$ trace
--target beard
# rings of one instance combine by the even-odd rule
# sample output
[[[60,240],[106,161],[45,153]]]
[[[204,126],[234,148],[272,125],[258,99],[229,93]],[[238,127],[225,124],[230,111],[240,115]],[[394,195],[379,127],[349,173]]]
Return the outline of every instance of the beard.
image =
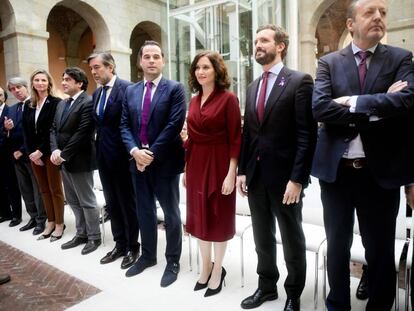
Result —
[[[255,54],[255,58],[256,62],[263,66],[264,65],[266,65],[272,62],[273,62],[276,57],[277,56],[275,52],[267,52],[263,50],[257,50]],[[264,55],[262,56],[257,56],[257,52],[259,51],[264,53]]]

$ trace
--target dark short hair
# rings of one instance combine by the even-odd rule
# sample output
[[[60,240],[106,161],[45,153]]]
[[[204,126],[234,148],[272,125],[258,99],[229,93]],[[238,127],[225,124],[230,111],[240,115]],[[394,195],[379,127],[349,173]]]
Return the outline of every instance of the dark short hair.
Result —
[[[85,91],[87,90],[88,84],[88,79],[86,74],[81,68],[77,67],[69,67],[65,69],[62,75],[66,74],[76,81],[78,83],[82,83],[82,85],[81,89]]]
[[[0,85],[0,89],[2,89],[4,94],[5,100],[6,101],[8,97],[8,95],[6,89],[1,86]]]
[[[227,89],[230,87],[231,83],[227,67],[222,57],[218,52],[212,51],[206,50],[208,51],[203,51],[197,54],[191,64],[189,72],[188,84],[192,92],[196,93],[202,91],[202,86],[199,84],[195,75],[196,67],[199,60],[203,57],[207,57],[210,61],[214,69],[215,75],[215,86],[220,89]]]
[[[164,54],[161,46],[159,42],[152,40],[146,40],[141,47],[138,53],[138,60],[142,58],[143,54],[143,49],[147,46],[158,46],[160,48],[161,52],[161,55],[164,59]]]
[[[289,43],[289,36],[287,32],[286,32],[284,28],[271,24],[266,24],[268,25],[264,25],[260,26],[256,31],[256,34],[263,30],[268,29],[275,31],[275,35],[274,39],[276,44],[283,43],[284,43],[285,47],[281,54],[282,59],[284,59],[287,54]]]
[[[116,66],[115,61],[111,53],[107,52],[95,52],[91,54],[90,54],[87,59],[88,64],[89,64],[91,60],[96,58],[99,57],[101,58],[102,62],[105,67],[113,66],[113,74],[115,75],[116,73],[115,68],[116,70]]]

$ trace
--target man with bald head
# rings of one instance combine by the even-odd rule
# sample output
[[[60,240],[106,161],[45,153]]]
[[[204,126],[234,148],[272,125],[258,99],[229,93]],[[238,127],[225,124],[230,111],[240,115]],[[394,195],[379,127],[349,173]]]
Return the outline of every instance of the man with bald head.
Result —
[[[328,275],[330,290],[326,303],[328,310],[350,310],[350,292],[349,263],[355,210],[357,215],[368,268],[367,277],[369,286],[366,310],[389,311],[393,305],[396,279],[394,259],[394,246],[396,218],[399,208],[401,186],[406,186],[407,200],[412,203],[414,196],[414,148],[407,135],[414,132],[414,71],[411,52],[380,43],[386,32],[387,5],[384,0],[357,0],[350,3],[346,25],[353,38],[352,43],[342,50],[323,56],[319,62],[313,97],[313,113],[317,121],[321,123],[312,171],[313,176],[320,178],[321,196],[324,209],[324,218],[328,247],[327,253]]]

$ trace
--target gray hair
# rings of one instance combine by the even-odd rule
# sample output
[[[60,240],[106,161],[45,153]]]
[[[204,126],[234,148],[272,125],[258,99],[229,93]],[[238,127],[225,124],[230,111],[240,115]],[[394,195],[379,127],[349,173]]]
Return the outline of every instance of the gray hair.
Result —
[[[14,86],[23,86],[27,88],[28,88],[28,84],[27,80],[21,77],[13,77],[8,80],[7,85],[8,90],[10,91],[10,87],[13,85]]]
[[[88,64],[89,64],[91,60],[96,58],[99,57],[100,57],[105,67],[113,66],[113,74],[116,75],[116,70],[115,72],[116,66],[115,61],[112,55],[108,52],[95,52],[88,56],[87,60]]]

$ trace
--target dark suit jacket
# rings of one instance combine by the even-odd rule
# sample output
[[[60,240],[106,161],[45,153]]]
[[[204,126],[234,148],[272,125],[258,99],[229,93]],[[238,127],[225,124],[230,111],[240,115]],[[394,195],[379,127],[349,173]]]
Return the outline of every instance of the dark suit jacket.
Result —
[[[29,106],[28,104],[25,108],[23,115],[22,122],[25,141],[25,148],[28,154],[29,154],[39,149],[43,153],[43,157],[49,157],[51,153],[50,148],[50,132],[53,122],[57,106],[61,100],[60,98],[49,95],[45,101],[38,117],[37,123],[35,123],[35,117],[36,109]]]
[[[164,175],[172,175],[182,173],[184,166],[184,152],[183,143],[180,135],[185,119],[186,108],[184,88],[180,83],[162,78],[156,90],[152,100],[147,130],[150,149],[154,155],[154,160],[150,167],[159,174]],[[144,84],[142,81],[127,87],[125,95],[123,105],[121,124],[121,136],[128,152],[134,147],[141,147],[141,143],[139,139],[139,135],[141,116],[141,106],[144,90]],[[136,172],[135,162],[130,168]]]
[[[2,153],[2,157],[6,151],[7,153],[7,132],[4,128],[4,117],[7,116],[8,110],[9,108],[7,104],[6,103],[1,114],[0,115],[0,153]]]
[[[100,95],[102,91],[102,87],[99,87],[93,94],[93,103],[94,101],[93,116],[95,123],[97,132],[96,139],[96,150],[97,162],[106,164],[104,166],[114,171],[116,171],[122,168],[128,167],[128,160],[130,156],[126,150],[122,140],[119,126],[122,112],[122,106],[125,90],[132,83],[128,81],[116,78],[115,82],[108,99],[102,120],[97,116],[96,111],[99,101]]]
[[[21,151],[23,154],[19,160],[24,161],[28,161],[28,157],[24,145],[24,138],[22,122],[23,115],[18,120],[17,115],[17,111],[18,107],[24,105],[24,110],[28,109],[28,105],[31,104],[29,100],[24,103],[17,103],[12,105],[8,107],[7,111],[8,112],[4,115],[13,120],[14,126],[9,132],[7,139],[7,143],[10,149],[10,152],[13,153],[16,151]]]
[[[335,98],[360,94],[357,65],[350,45],[344,49],[327,55],[320,58],[313,98],[313,114],[317,121],[322,121],[311,174],[327,182],[335,182],[339,162],[351,140],[360,132],[368,166],[377,182],[384,188],[395,188],[414,181],[414,155],[411,135],[414,131],[414,71],[411,52],[395,47],[379,44],[372,57],[366,77],[365,88],[357,100],[356,113],[350,113],[348,107],[344,107],[333,102]],[[398,80],[409,81],[409,86],[400,92],[387,94],[388,88]],[[369,116],[377,116],[383,119],[377,121],[369,121]]]
[[[50,136],[51,150],[52,152],[57,149],[61,149],[61,156],[65,161],[63,164],[66,170],[71,173],[82,172],[87,172],[96,169],[96,160],[94,140],[94,126],[92,114],[93,104],[92,98],[85,93],[87,92],[82,92],[78,98],[73,102],[66,117],[62,120],[62,114],[67,100],[63,100],[58,104]]]
[[[316,124],[312,118],[311,103],[313,81],[310,75],[288,69],[287,67],[283,67],[277,78],[266,104],[263,122],[259,123],[256,112],[256,100],[260,79],[256,80],[249,85],[247,91],[242,143],[238,174],[246,175],[248,186],[251,181],[257,165],[260,165],[263,182],[269,187],[284,190],[289,179],[306,186],[308,182],[316,138]]]

